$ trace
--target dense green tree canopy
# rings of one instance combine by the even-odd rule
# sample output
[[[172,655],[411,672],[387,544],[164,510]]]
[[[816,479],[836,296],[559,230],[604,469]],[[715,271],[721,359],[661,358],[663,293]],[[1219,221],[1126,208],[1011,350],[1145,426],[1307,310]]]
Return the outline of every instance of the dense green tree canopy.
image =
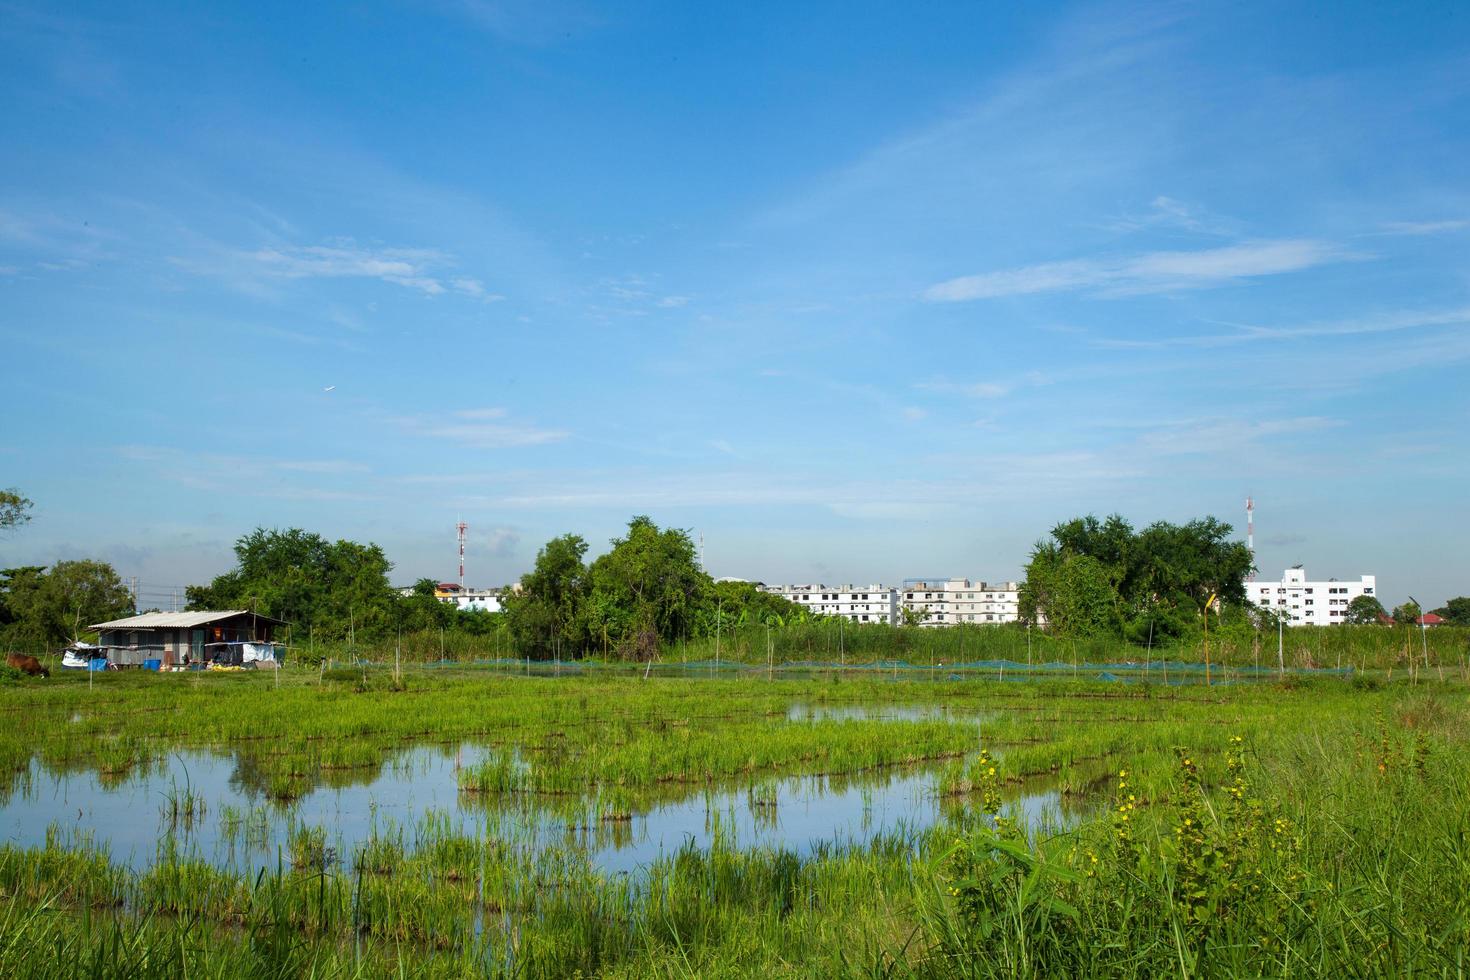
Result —
[[[686,637],[712,636],[718,631],[758,622],[778,626],[808,618],[808,610],[779,596],[763,592],[752,583],[735,581],[714,582],[699,566],[688,531],[659,528],[648,516],[632,518],[624,536],[612,540],[610,550],[589,565],[583,564],[588,544],[578,535],[565,535],[548,542],[539,552],[533,570],[522,577],[519,587],[502,599],[517,651],[535,657],[573,657],[588,653],[633,659],[655,657],[660,645],[671,645]]]
[[[589,568],[589,626],[593,637],[606,636],[616,650],[642,659],[654,655],[660,642],[667,642],[688,634],[696,620],[699,606],[712,592],[712,581],[699,567],[694,546],[687,532],[679,529],[660,530],[646,515],[632,518],[625,537],[613,539],[611,550],[598,558]]]
[[[1250,553],[1243,543],[1228,540],[1233,528],[1211,516],[1182,525],[1159,521],[1138,532],[1122,516],[1113,515],[1101,521],[1092,515],[1057,524],[1048,540],[1038,543],[1028,564],[1021,596],[1022,616],[1033,622],[1043,617],[1057,632],[1077,636],[1122,634],[1139,643],[1179,635],[1196,627],[1212,597],[1237,608],[1246,607],[1245,579],[1252,569]]]
[[[437,584],[433,579],[423,578],[415,582],[411,594],[398,598],[398,626],[406,633],[447,629],[457,625],[458,612],[454,606],[435,596]]]
[[[575,534],[568,534],[553,539],[540,549],[533,569],[521,577],[518,589],[510,590],[501,600],[517,649],[527,655],[545,659],[565,651],[567,655],[583,650],[587,636],[584,609],[587,590],[587,570],[583,560],[587,547],[585,540]]]
[[[1411,600],[1395,607],[1392,613],[1392,617],[1395,623],[1406,625],[1416,624],[1421,614],[1421,607],[1415,602]]]
[[[1378,623],[1386,615],[1386,611],[1381,603],[1375,596],[1367,595],[1360,595],[1350,601],[1347,612],[1346,623],[1354,625],[1369,625]]]
[[[1458,597],[1449,600],[1444,606],[1433,611],[1438,615],[1442,617],[1448,624],[1460,626],[1470,626],[1470,597]]]
[[[28,647],[58,645],[80,637],[91,624],[129,615],[133,612],[132,596],[114,569],[107,563],[88,560],[59,562],[47,569],[38,566],[0,571],[0,627],[7,642]]]
[[[214,579],[208,586],[192,586],[186,591],[190,609],[245,608],[289,622],[299,631],[314,630],[326,637],[388,635],[398,624],[396,603],[387,578],[392,566],[379,546],[340,540],[334,543],[301,529],[258,529],[239,538],[234,548],[238,567]]]

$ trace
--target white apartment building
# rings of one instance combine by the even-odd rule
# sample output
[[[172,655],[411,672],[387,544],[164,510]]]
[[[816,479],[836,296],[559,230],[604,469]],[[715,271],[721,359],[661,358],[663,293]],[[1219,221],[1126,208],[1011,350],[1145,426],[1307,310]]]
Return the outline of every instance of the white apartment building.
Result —
[[[461,610],[477,610],[495,613],[502,611],[499,590],[462,588],[456,583],[440,583],[435,587],[434,596],[442,602],[452,605]],[[400,587],[397,592],[406,597],[414,595],[414,587]]]
[[[1337,625],[1347,622],[1348,606],[1354,598],[1363,595],[1376,596],[1376,577],[1364,574],[1358,581],[1341,581],[1334,579],[1323,581],[1308,581],[1301,565],[1286,570],[1280,582],[1251,582],[1246,585],[1248,600],[1257,606],[1279,613],[1288,613],[1288,625]]]
[[[899,623],[898,589],[878,584],[863,586],[852,585],[832,586],[813,584],[801,585],[760,586],[762,591],[780,596],[803,606],[820,615],[841,616],[853,622],[891,624]]]
[[[1019,620],[1019,582],[991,583],[960,578],[953,578],[940,581],[906,580],[900,594],[901,607],[926,613],[921,625],[938,626],[1011,623]]]

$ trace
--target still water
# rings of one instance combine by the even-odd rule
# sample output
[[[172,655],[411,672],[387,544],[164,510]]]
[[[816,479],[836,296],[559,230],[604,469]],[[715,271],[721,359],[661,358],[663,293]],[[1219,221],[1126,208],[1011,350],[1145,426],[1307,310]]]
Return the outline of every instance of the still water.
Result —
[[[938,797],[935,767],[895,769],[853,777],[811,776],[765,777],[712,789],[682,788],[634,801],[630,820],[603,820],[597,798],[469,797],[458,792],[457,770],[484,762],[489,752],[478,745],[415,747],[400,751],[381,766],[333,773],[334,785],[321,785],[286,807],[269,802],[241,759],[227,752],[181,751],[120,781],[104,781],[94,772],[52,772],[36,759],[0,793],[0,840],[22,847],[43,846],[53,826],[65,836],[87,834],[119,863],[141,871],[156,861],[170,827],[169,802],[188,793],[205,801],[202,817],[172,823],[176,851],[241,874],[287,866],[292,828],[322,827],[333,849],[347,860],[372,834],[400,830],[411,845],[418,823],[428,815],[464,835],[497,837],[522,848],[569,848],[585,851],[593,864],[611,873],[633,873],[688,843],[707,848],[718,834],[742,847],[784,848],[805,856],[821,845],[862,845],[880,834],[920,832],[946,819],[946,809],[965,804]],[[1035,824],[1067,825],[1075,821],[1086,804],[1035,783],[1008,802],[1009,811]]]

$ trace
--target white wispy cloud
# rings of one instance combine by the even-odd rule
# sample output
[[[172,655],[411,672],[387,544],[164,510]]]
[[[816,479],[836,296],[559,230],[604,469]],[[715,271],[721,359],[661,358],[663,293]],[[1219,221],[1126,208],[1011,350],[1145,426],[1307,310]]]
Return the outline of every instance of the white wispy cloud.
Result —
[[[1242,243],[1219,248],[1190,251],[1160,251],[1125,257],[1074,260],[1039,264],[955,278],[930,286],[922,296],[930,302],[953,302],[1049,292],[1091,289],[1107,296],[1205,288],[1243,279],[1282,274],[1358,257],[1331,243],[1310,239],[1286,239]]]
[[[430,438],[447,440],[482,449],[503,449],[539,445],[562,441],[570,435],[564,430],[547,428],[511,419],[509,411],[498,407],[461,410],[443,415],[417,415],[398,418],[398,423],[412,434]]]
[[[1333,321],[1322,321],[1286,326],[1266,326],[1247,324],[1225,324],[1234,328],[1229,332],[1143,339],[1104,338],[1093,341],[1093,346],[1118,349],[1201,348],[1222,347],[1257,342],[1284,341],[1311,338],[1377,334],[1457,326],[1470,323],[1470,306],[1446,310],[1432,311],[1398,311]]]
[[[990,400],[1003,398],[1021,388],[1049,384],[1051,379],[1041,372],[1032,370],[1010,379],[975,381],[957,381],[941,378],[918,383],[914,388],[946,394],[955,394],[973,398]]]
[[[172,447],[141,444],[129,444],[113,447],[117,456],[130,461],[151,464],[150,470],[163,478],[191,488],[212,493],[236,493],[247,496],[291,500],[340,501],[373,499],[361,489],[362,476],[371,472],[370,467],[354,461],[338,459],[297,459],[244,454],[204,453]],[[333,484],[334,479],[346,480],[345,484]]]
[[[1390,222],[1385,224],[1377,234],[1399,236],[1422,236],[1449,233],[1470,229],[1470,220],[1450,220]]]
[[[428,295],[438,295],[445,292],[445,283],[431,270],[451,263],[449,258],[437,250],[408,248],[369,248],[345,243],[331,246],[277,246],[261,248],[244,254],[265,274],[290,279],[315,278],[369,278],[419,290]],[[457,282],[469,283],[474,281],[461,279]]]
[[[1161,426],[1140,436],[1138,442],[1141,449],[1158,454],[1213,454],[1244,449],[1264,440],[1321,431],[1339,427],[1345,424],[1342,420],[1320,416],[1301,416],[1260,421],[1246,421],[1228,418],[1193,420]]]
[[[1176,229],[1208,235],[1233,235],[1239,232],[1239,222],[1219,216],[1201,206],[1182,201],[1166,195],[1158,195],[1151,200],[1147,208],[1140,211],[1131,211],[1104,226],[1123,233],[1155,229]]]

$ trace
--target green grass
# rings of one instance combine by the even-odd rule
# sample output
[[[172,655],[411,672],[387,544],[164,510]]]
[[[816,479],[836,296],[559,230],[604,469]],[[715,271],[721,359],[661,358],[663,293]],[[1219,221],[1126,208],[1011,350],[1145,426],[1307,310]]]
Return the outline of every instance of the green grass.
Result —
[[[1068,680],[895,683],[883,677],[649,679],[604,674],[548,680],[454,668],[407,672],[407,687],[325,680],[313,671],[274,676],[114,675],[14,686],[0,703],[0,756],[16,794],[38,766],[115,781],[132,777],[180,749],[226,753],[259,802],[248,808],[221,805],[183,784],[159,802],[159,854],[143,871],[117,865],[85,833],[53,831],[41,847],[0,846],[0,972],[13,976],[710,976],[1158,976],[1463,974],[1470,935],[1470,700],[1454,677],[1295,680],[1283,685],[1157,687]],[[818,841],[809,853],[748,846],[711,810],[712,846],[685,845],[634,876],[600,870],[580,841],[626,836],[629,820],[660,802],[735,786],[759,820],[781,820],[776,784],[786,776],[828,774],[834,784],[888,766],[931,773],[947,819],[930,829],[895,829],[855,846]],[[334,828],[297,820],[292,801],[315,788],[369,779],[422,744],[485,746],[489,761],[460,771],[460,804],[478,815],[478,830],[435,810],[402,822],[376,816],[367,840],[344,842]],[[230,844],[261,840],[268,809],[285,810],[290,832],[274,867],[254,874],[209,865],[186,845],[192,825],[217,820]],[[1079,823],[1023,827],[1009,801],[1040,786],[1060,792]],[[570,830],[547,841],[527,819],[551,813]],[[820,718],[805,708],[870,707],[867,717]],[[884,718],[884,708],[941,705],[944,714]]]

